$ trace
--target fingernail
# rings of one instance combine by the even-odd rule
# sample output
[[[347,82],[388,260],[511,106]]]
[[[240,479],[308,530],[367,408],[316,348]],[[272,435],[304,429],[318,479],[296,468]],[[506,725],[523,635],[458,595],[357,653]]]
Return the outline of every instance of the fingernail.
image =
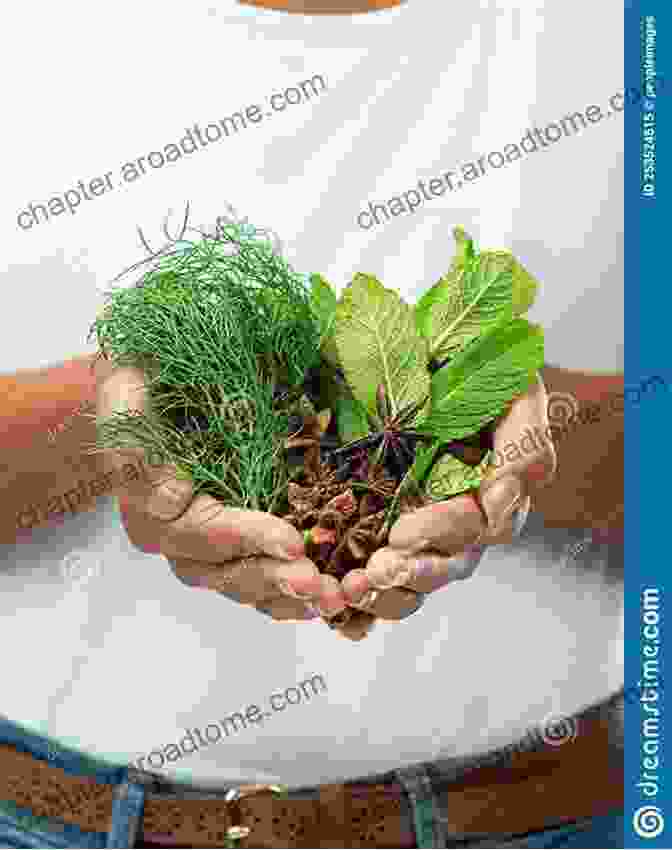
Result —
[[[429,557],[420,557],[416,562],[414,572],[414,578],[429,577],[433,575],[436,564],[436,559]]]
[[[279,544],[271,544],[268,551],[272,555],[282,560],[289,560],[291,561],[299,559],[303,557],[305,553],[305,548],[303,544]]]
[[[325,600],[322,604],[318,606],[321,616],[329,618],[332,618],[343,611],[344,607],[341,601]]]
[[[283,579],[284,580],[279,580],[278,585],[282,593],[294,599],[303,601],[312,599],[313,595],[312,593],[306,593],[298,590],[289,582]]]
[[[528,499],[527,504],[520,504],[513,512],[511,516],[512,522],[512,533],[513,537],[519,536],[524,526],[528,516],[530,507],[530,502]]]
[[[309,620],[315,619],[321,616],[319,609],[314,606],[310,605],[306,607],[304,619]]]
[[[490,530],[502,525],[519,505],[522,497],[522,488],[520,480],[514,476],[506,476],[497,480],[482,493],[482,504],[488,519],[488,526]]]

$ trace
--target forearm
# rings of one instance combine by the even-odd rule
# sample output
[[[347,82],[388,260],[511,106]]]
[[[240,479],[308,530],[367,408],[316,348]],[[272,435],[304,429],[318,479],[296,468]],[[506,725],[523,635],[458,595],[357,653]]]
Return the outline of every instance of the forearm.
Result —
[[[541,371],[548,394],[560,393],[573,395],[579,404],[579,413],[593,409],[592,421],[587,421],[569,430],[554,441],[558,458],[557,476],[554,482],[535,496],[534,509],[542,513],[548,526],[587,527],[599,526],[622,527],[624,496],[624,417],[611,402],[614,396],[622,393],[624,385],[623,374],[594,375],[547,366]]]
[[[58,365],[0,376],[0,472],[0,543],[11,543],[34,527],[64,520],[71,515],[94,507],[97,499],[88,483],[98,479],[102,471],[101,457],[86,454],[96,438],[95,421],[89,416],[95,408],[97,383],[109,372],[109,365],[99,360],[92,369],[94,356],[82,356]]]

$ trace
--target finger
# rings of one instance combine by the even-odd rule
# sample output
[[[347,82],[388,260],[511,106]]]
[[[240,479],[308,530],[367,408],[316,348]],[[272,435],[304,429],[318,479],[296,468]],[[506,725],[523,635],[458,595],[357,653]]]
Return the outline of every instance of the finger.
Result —
[[[406,554],[413,554],[426,549],[436,550],[447,556],[459,553],[467,546],[477,542],[486,529],[486,524],[483,512],[478,502],[472,494],[465,494],[420,509],[402,514],[390,531],[389,546]]]
[[[288,576],[295,575],[305,581],[319,575],[313,562],[306,558],[290,562],[279,562],[275,559],[265,556],[253,556],[222,564],[183,558],[169,560],[175,575],[186,584],[216,591],[241,604],[255,605],[280,598],[290,598],[283,593],[281,586]]]
[[[166,525],[162,533],[162,552],[168,557],[186,558],[218,563],[258,554],[262,554],[285,561],[293,561],[304,556],[305,550],[303,539],[298,531],[282,519],[265,512],[226,507],[209,495],[203,494],[195,499],[188,510],[176,520]]]
[[[419,555],[412,559],[410,578],[406,585],[412,589],[424,593],[430,593],[441,589],[454,582],[464,580],[471,577],[479,565],[486,549],[485,545],[478,544],[467,547],[464,551],[455,556],[447,557],[440,553],[428,551]]]
[[[274,574],[274,562],[268,557],[254,557],[223,564],[211,563],[187,559],[177,559],[169,561],[175,575],[184,583],[218,592],[239,603],[253,605],[280,596]]]
[[[169,562],[175,576],[184,584],[190,587],[212,590],[229,599],[240,604],[247,604],[278,621],[315,619],[320,617],[320,611],[303,602],[278,595],[277,583],[268,578],[268,565],[264,565],[261,558],[249,563],[233,562],[230,566],[183,560]],[[241,582],[241,569],[247,572]]]
[[[187,508],[193,497],[193,483],[180,477],[177,469],[149,457],[141,447],[118,449],[103,452],[103,464],[106,474],[115,480],[124,480],[124,504],[126,510],[128,505],[136,506],[155,518],[169,521],[181,515]],[[112,418],[117,414],[134,411],[145,412],[148,405],[148,395],[145,375],[140,369],[125,367],[116,370],[99,385],[97,404],[98,416],[103,420]],[[143,474],[131,480],[122,472],[127,465],[141,466]]]
[[[493,545],[511,543],[520,533],[527,519],[531,506],[531,497],[527,496],[510,514],[507,514],[505,519],[501,523],[490,530],[486,531],[481,539],[482,544]]]
[[[315,576],[310,580],[285,570],[279,581],[280,590],[288,597],[299,600],[312,607],[316,607],[322,615],[327,618],[332,617],[342,612],[348,605],[341,585],[334,576],[319,574],[315,566]]]
[[[259,612],[266,615],[279,622],[294,621],[306,621],[319,619],[321,615],[318,609],[308,606],[296,600],[283,598],[266,603],[263,605],[255,606]]]
[[[279,572],[279,580],[278,584],[281,592],[290,598],[296,599],[315,607],[326,617],[332,617],[344,610],[347,604],[341,585],[333,576],[322,574],[314,566],[314,573],[309,577],[298,574],[292,570],[285,569]]]
[[[349,589],[357,581],[357,586],[354,592],[360,594],[374,588],[383,589],[393,587],[407,588],[423,593],[432,592],[452,582],[462,580],[471,576],[481,561],[485,549],[484,545],[474,545],[467,548],[455,556],[446,556],[442,553],[430,551],[407,555],[390,547],[381,548],[371,556],[365,571],[366,581],[354,577],[347,586],[346,598],[350,598]]]
[[[396,581],[404,579],[403,587],[422,593],[430,593],[440,589],[453,582],[463,580],[472,576],[482,559],[486,546],[478,544],[470,546],[457,555],[448,557],[438,552],[426,551],[410,557],[400,559],[399,553],[389,548],[380,549],[372,558],[370,564],[374,573],[387,574],[396,574]]]
[[[175,575],[190,586],[206,587],[242,604],[255,605],[284,598],[294,603],[288,609],[299,611],[314,609],[327,618],[343,611],[347,604],[339,583],[333,576],[321,575],[313,562],[306,558],[288,562],[262,556],[251,556],[222,564],[211,563],[182,558],[171,561]]]
[[[401,620],[418,610],[423,600],[423,595],[405,587],[396,587],[385,590],[379,590],[375,588],[370,588],[362,593],[358,590],[352,590],[346,595],[351,599],[350,603],[352,607],[365,612],[377,618],[388,620]]]
[[[499,533],[504,529],[515,511],[519,509],[527,497],[538,489],[547,485],[554,477],[557,462],[555,450],[552,443],[543,437],[548,424],[547,394],[541,377],[537,375],[535,380],[526,393],[512,403],[508,411],[496,427],[493,439],[495,463],[479,488],[479,499],[488,520],[488,533]]]
[[[267,565],[262,564],[262,559],[243,563],[234,561],[231,565],[208,564],[184,559],[169,562],[174,575],[184,584],[190,587],[212,590],[234,602],[253,606],[262,613],[277,621],[297,621],[314,620],[321,616],[320,611],[304,602],[279,595],[275,580],[269,579]],[[243,582],[241,580],[241,569],[246,571]],[[301,569],[302,565],[298,563],[297,568]]]

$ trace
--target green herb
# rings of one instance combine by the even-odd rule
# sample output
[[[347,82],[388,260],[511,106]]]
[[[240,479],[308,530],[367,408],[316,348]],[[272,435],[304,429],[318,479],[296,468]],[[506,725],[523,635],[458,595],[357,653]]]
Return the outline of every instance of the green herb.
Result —
[[[471,466],[462,462],[456,457],[450,454],[444,454],[434,465],[425,483],[426,492],[434,499],[441,500],[479,487],[488,470],[491,455],[488,451],[481,462],[476,466]]]
[[[362,403],[371,417],[381,425],[376,399],[378,388],[382,383],[393,415],[397,414],[406,406],[423,402],[429,398],[430,378],[428,368],[427,344],[417,331],[412,309],[404,303],[397,293],[384,287],[375,277],[358,273],[344,292],[336,309],[335,341],[345,377],[356,399]]]
[[[417,326],[429,343],[430,357],[436,361],[445,361],[489,329],[512,319],[529,309],[534,300],[537,284],[509,252],[501,251],[475,252],[473,242],[461,228],[455,228],[454,235],[457,245],[457,252],[450,269],[418,302],[415,313]]]
[[[338,365],[338,353],[335,342],[334,335],[337,301],[336,293],[331,285],[320,274],[312,274],[311,279],[311,307],[319,323],[321,336],[320,345],[322,357],[334,366]]]
[[[517,319],[507,324],[498,326],[475,341],[446,366],[433,375],[431,381],[431,406],[429,416],[418,428],[433,434],[445,442],[476,433],[485,425],[503,413],[513,399],[527,390],[543,364],[543,330],[523,319]]]
[[[266,241],[248,237],[238,225],[227,225],[214,237],[205,236],[197,241],[180,240],[180,247],[160,254],[136,287],[113,291],[101,316],[93,325],[101,351],[118,365],[140,366],[147,373],[150,411],[139,416],[118,415],[99,426],[99,447],[149,446],[189,471],[198,491],[208,492],[230,505],[271,511],[282,499],[288,476],[283,452],[290,411],[276,405],[273,393],[277,384],[301,385],[307,369],[319,363],[320,331],[312,311],[305,278],[294,272],[280,256],[275,256]]]
[[[343,397],[336,399],[334,404],[339,437],[343,443],[349,443],[359,439],[367,435],[370,431],[369,420],[365,408],[354,398]]]

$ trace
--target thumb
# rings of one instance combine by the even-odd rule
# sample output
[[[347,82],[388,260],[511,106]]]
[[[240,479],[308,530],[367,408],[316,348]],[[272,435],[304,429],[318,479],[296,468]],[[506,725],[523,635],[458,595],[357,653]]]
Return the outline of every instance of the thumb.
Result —
[[[537,375],[525,394],[516,399],[498,425],[494,433],[493,444],[495,461],[479,490],[479,497],[490,530],[500,529],[508,523],[516,512],[525,505],[529,506],[530,497],[539,489],[550,483],[554,478],[557,460],[553,443],[545,437],[548,422],[546,390],[540,376]]]

